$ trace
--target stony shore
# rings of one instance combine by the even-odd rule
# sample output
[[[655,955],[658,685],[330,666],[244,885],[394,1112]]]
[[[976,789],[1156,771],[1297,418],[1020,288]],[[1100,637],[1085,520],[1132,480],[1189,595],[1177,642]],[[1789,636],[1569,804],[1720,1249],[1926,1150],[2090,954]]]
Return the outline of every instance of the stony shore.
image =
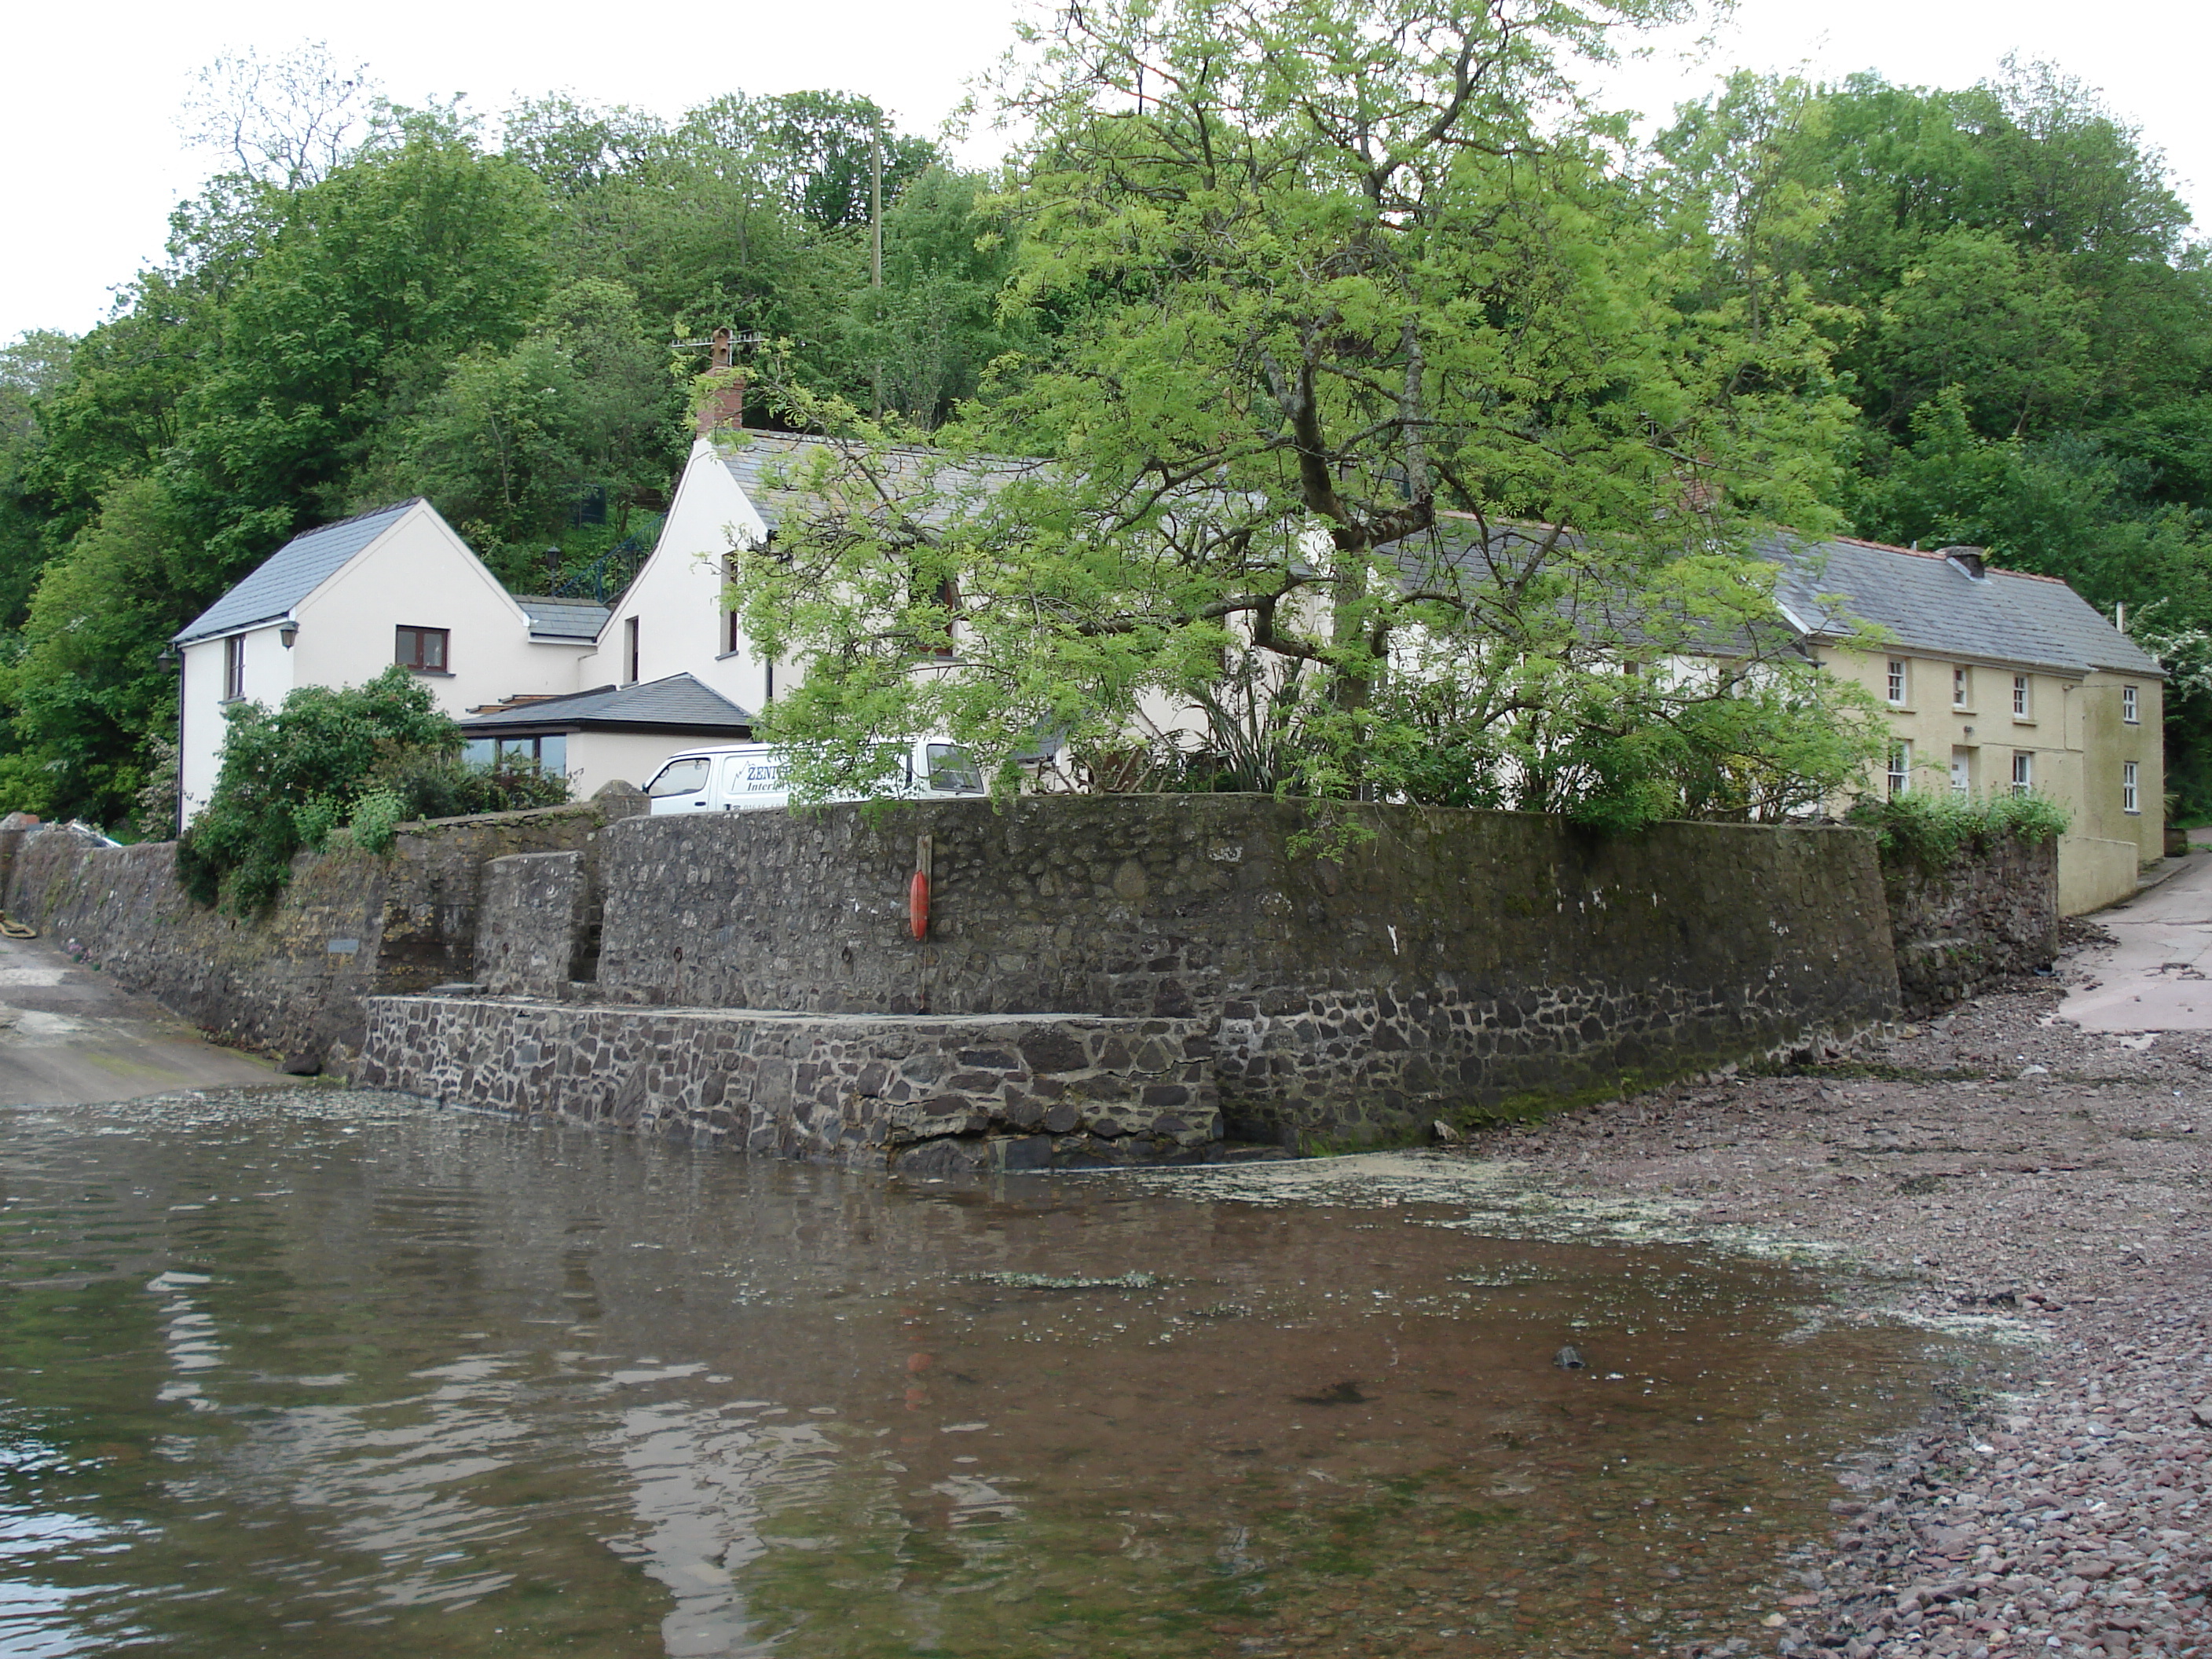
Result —
[[[1841,1500],[1832,1547],[1791,1559],[1761,1638],[1688,1645],[1683,1655],[1838,1651],[1850,1656],[2212,1656],[2212,1034],[2087,1034],[2060,1020],[2058,982],[2020,985],[1838,1055],[1810,1075],[1723,1079],[1607,1103],[1481,1139],[1470,1152],[1513,1160],[1559,1190],[1665,1198],[1693,1206],[1679,1221],[1825,1243],[1901,1277],[1898,1300],[1925,1316],[1986,1317],[2014,1336],[1992,1384],[1886,1454],[1861,1501]]]

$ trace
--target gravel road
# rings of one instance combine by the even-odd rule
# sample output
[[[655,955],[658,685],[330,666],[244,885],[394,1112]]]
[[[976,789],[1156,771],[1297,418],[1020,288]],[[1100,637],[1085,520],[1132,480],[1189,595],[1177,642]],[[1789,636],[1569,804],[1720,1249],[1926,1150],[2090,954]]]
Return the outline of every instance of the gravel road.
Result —
[[[1861,1503],[1840,1502],[1833,1547],[1793,1561],[1761,1643],[1695,1644],[1683,1654],[1839,1650],[1850,1656],[2212,1656],[2212,1032],[2087,1032],[2057,1018],[2064,975],[2088,983],[2109,949],[2062,963],[2060,981],[2031,981],[1864,1045],[1809,1076],[1723,1079],[1619,1101],[1483,1138],[1471,1151],[1518,1160],[1563,1192],[1667,1194],[1697,1204],[1701,1221],[1826,1242],[1908,1277],[1900,1297],[1929,1314],[1984,1316],[2033,1331],[1999,1388],[1895,1448]]]

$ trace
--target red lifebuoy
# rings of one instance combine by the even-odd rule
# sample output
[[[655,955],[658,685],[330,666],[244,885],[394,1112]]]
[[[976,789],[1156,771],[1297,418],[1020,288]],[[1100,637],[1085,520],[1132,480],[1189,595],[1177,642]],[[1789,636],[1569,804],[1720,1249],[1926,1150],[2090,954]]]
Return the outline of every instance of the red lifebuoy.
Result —
[[[927,872],[917,870],[912,877],[909,891],[909,921],[913,938],[920,941],[927,937],[929,922],[930,879]]]

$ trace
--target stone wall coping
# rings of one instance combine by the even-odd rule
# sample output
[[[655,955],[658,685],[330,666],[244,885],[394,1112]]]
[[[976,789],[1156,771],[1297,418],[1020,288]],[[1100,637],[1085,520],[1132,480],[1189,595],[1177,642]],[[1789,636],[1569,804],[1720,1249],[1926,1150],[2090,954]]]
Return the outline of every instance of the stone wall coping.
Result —
[[[395,826],[396,832],[416,834],[450,828],[488,824],[526,823],[571,816],[605,817],[605,805],[597,799],[550,806],[531,807],[495,812],[424,820],[405,821]]]
[[[802,1011],[629,1004],[466,994],[440,995],[434,992],[425,995],[369,997],[370,1006],[462,1003],[471,1006],[604,1014],[623,1018],[744,1022],[869,1029],[889,1028],[928,1031],[1041,1025],[1075,1026],[1087,1030],[1127,1030],[1210,1029],[1216,1023],[1209,1018],[1143,1016],[1117,1016],[1076,1012],[1018,1012],[915,1014],[858,1012],[811,1012]]]

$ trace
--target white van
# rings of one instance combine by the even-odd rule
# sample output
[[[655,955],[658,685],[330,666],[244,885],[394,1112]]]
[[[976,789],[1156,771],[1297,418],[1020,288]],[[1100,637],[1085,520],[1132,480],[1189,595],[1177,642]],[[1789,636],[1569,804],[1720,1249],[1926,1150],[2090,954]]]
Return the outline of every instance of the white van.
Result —
[[[789,803],[789,789],[782,757],[768,745],[725,745],[686,750],[672,757],[646,786],[653,815],[786,808]],[[987,793],[977,770],[959,746],[941,738],[923,738],[906,747],[886,798],[898,799],[939,799],[981,797]]]

